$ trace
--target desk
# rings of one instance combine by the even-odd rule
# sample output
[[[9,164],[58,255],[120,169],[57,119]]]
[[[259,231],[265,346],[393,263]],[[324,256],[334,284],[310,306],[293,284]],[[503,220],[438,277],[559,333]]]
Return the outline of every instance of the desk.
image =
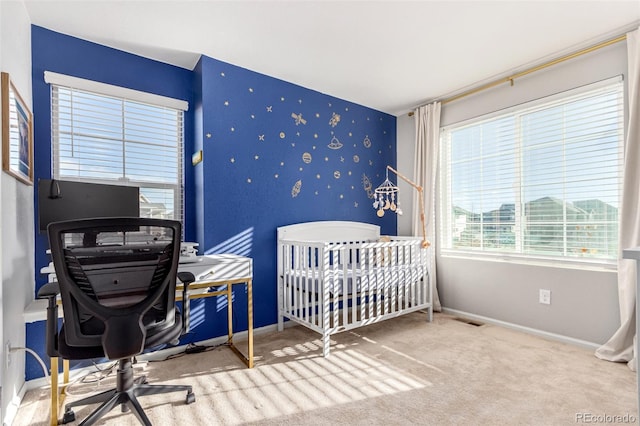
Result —
[[[252,262],[252,258],[229,254],[199,256],[180,264],[178,268],[179,272],[185,271],[192,272],[197,280],[189,286],[187,293],[188,300],[226,295],[228,311],[228,345],[240,358],[249,369],[254,367],[253,345]],[[232,300],[232,293],[233,285],[244,284],[247,288],[248,334],[247,353],[246,357],[233,343]],[[51,425],[57,425],[59,409],[64,401],[65,391],[65,386],[58,386],[58,377],[59,371],[58,358],[51,358]],[[47,300],[34,300],[27,308],[24,313],[25,323],[46,320]],[[69,382],[69,360],[63,360],[63,378],[65,384]],[[176,300],[182,300],[183,285],[179,283],[176,290]],[[54,273],[52,267],[41,268],[41,273],[50,274]],[[61,305],[58,312],[62,312]],[[219,288],[226,285],[224,289]]]

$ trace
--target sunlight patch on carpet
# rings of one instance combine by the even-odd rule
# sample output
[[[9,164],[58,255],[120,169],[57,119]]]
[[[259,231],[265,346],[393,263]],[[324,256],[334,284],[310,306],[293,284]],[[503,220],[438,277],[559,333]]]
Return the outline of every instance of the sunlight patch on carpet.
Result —
[[[294,359],[283,359],[283,362],[260,366],[250,371],[242,370],[220,372],[215,375],[216,388],[212,389],[210,396],[219,409],[219,422],[233,424],[256,421],[349,403],[424,388],[433,384],[401,370],[385,362],[353,349],[332,352],[329,358],[317,356]],[[289,357],[308,352],[310,348],[308,343],[282,349]]]

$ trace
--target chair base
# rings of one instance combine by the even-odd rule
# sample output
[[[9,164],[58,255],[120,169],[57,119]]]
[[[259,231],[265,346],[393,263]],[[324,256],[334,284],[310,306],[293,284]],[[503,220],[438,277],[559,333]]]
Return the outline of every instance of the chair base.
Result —
[[[64,424],[75,420],[75,415],[72,409],[74,407],[102,403],[99,407],[88,416],[80,425],[88,426],[93,424],[118,405],[121,405],[122,413],[130,410],[143,425],[152,425],[138,401],[137,397],[141,396],[182,391],[187,392],[185,403],[189,404],[195,402],[195,396],[192,391],[192,386],[186,385],[152,385],[145,382],[144,377],[137,381],[133,381],[133,372],[130,359],[124,359],[119,361],[117,381],[117,388],[108,390],[65,405],[65,412],[61,423]]]

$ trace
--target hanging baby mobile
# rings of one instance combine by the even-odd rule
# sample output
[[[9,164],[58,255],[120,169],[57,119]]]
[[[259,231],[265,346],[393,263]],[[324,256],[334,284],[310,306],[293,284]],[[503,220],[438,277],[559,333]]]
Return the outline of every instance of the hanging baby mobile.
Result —
[[[378,187],[375,190],[373,207],[377,210],[378,217],[383,217],[385,213],[385,210],[390,210],[399,215],[403,214],[397,194],[398,194],[398,187],[391,182],[388,177],[388,168],[386,171],[386,180]]]

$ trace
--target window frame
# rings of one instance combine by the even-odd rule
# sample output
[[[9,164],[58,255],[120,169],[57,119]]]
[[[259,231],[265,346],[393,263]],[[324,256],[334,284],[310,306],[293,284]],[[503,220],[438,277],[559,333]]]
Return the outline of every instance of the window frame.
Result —
[[[188,110],[188,102],[126,88],[97,82],[45,71],[45,82],[50,83],[51,99],[51,172],[52,178],[73,181],[104,184],[134,186],[139,188],[158,189],[169,189],[173,191],[173,212],[174,218],[184,224],[185,212],[185,196],[184,192],[185,178],[184,156],[185,142],[184,111]],[[175,110],[178,135],[176,143],[170,147],[176,150],[176,183],[166,183],[140,180],[122,176],[116,179],[105,179],[93,177],[61,175],[60,164],[60,133],[57,127],[59,122],[56,115],[59,108],[55,105],[56,99],[53,94],[57,88],[88,93],[95,96],[115,99],[123,103],[128,102],[159,108]],[[126,145],[127,141],[123,136],[117,141]]]
[[[493,250],[477,249],[461,247],[457,248],[453,247],[453,223],[455,219],[452,211],[453,207],[450,198],[452,182],[445,175],[451,172],[451,146],[446,140],[448,132],[510,115],[522,115],[544,108],[549,105],[563,101],[570,102],[571,98],[575,98],[593,92],[615,86],[620,93],[620,101],[618,159],[619,166],[617,183],[618,207],[622,197],[622,180],[624,157],[626,106],[626,93],[624,89],[623,76],[620,75],[583,86],[486,114],[441,127],[440,132],[440,149],[438,179],[438,227],[440,254],[444,257],[518,263],[581,269],[612,270],[617,268],[617,258],[578,257],[563,255],[548,255],[523,252],[523,242],[516,243],[513,253],[503,249]],[[515,204],[515,215],[514,232],[516,240],[523,237],[522,229],[524,216],[521,211],[524,207],[522,198],[523,186],[522,180],[523,176],[521,157],[523,149],[522,144],[516,151],[516,175],[514,179],[519,192]],[[615,250],[620,253],[620,247]],[[567,222],[565,217],[564,226]]]

